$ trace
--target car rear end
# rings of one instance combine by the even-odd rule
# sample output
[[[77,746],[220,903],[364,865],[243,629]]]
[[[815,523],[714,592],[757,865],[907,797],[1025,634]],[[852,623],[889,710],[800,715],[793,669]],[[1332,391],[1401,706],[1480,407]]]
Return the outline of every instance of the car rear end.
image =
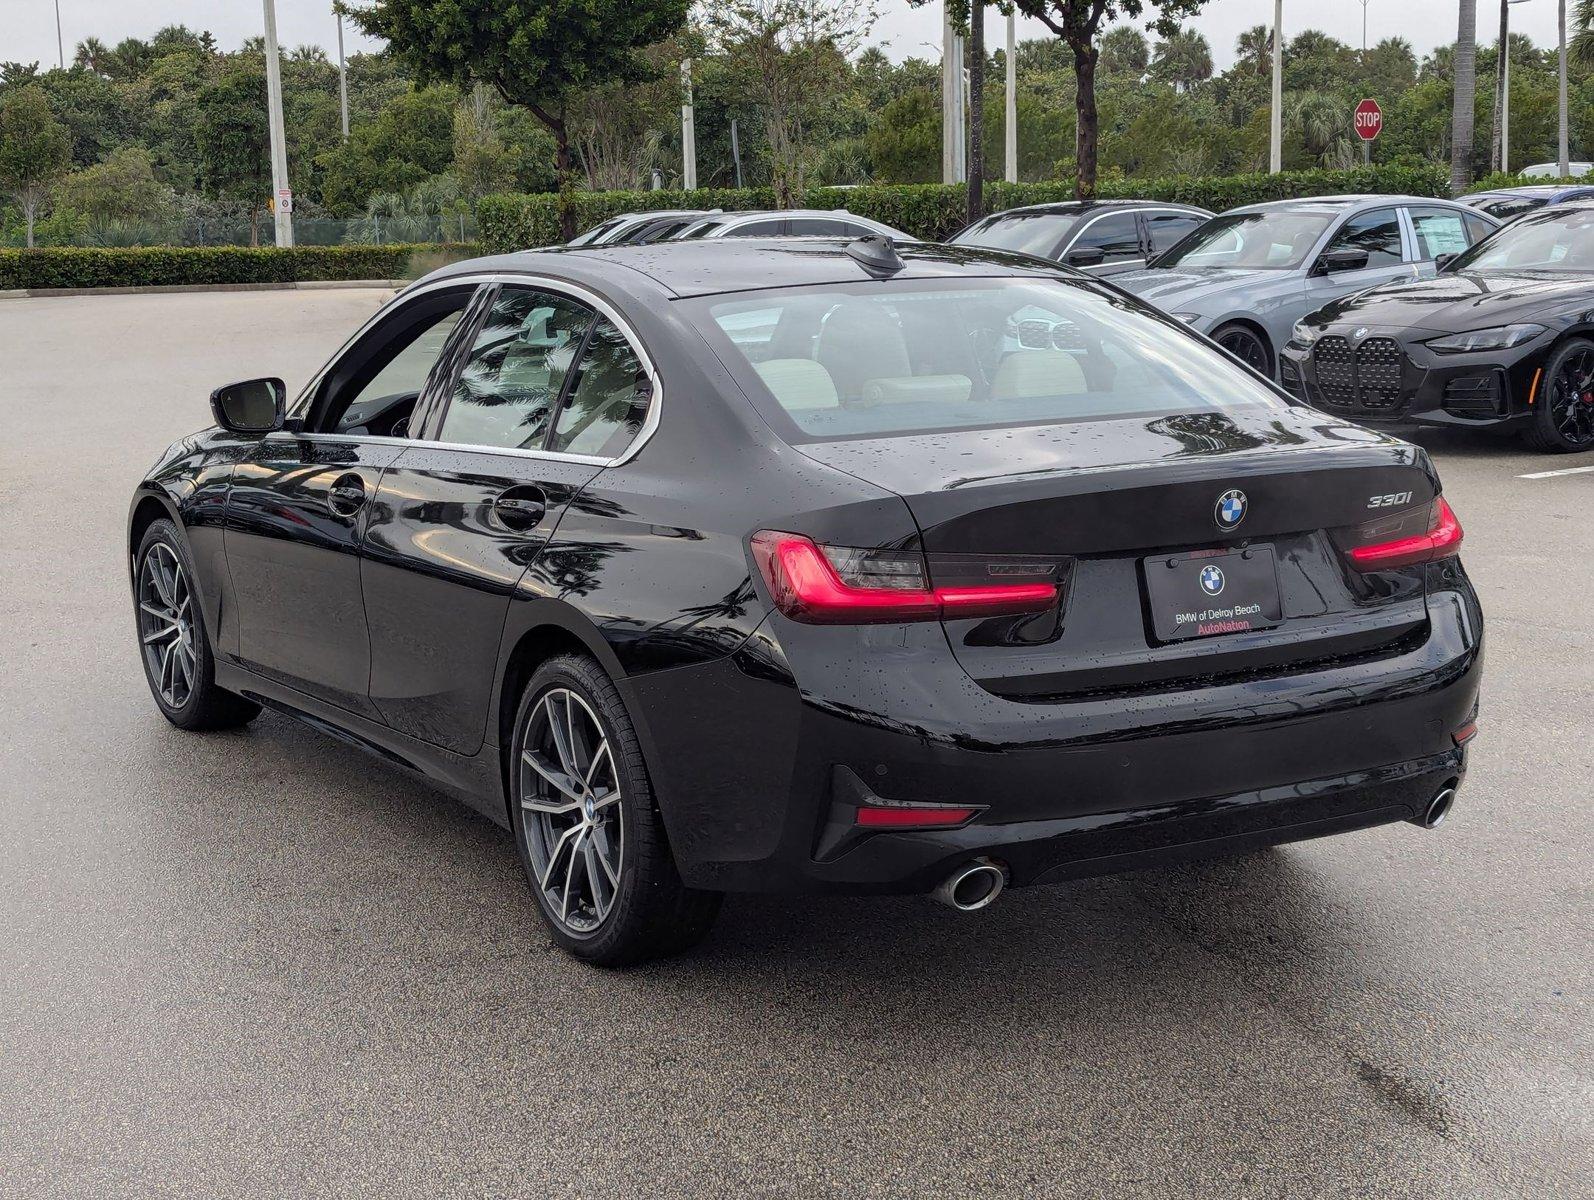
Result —
[[[686,853],[682,868],[713,887],[926,891],[980,868],[1009,885],[1042,882],[1424,818],[1459,785],[1477,715],[1482,614],[1457,556],[1462,532],[1421,449],[1287,404],[1271,389],[1169,321],[1094,285],[976,283],[935,280],[825,295],[704,301],[711,342],[774,429],[810,460],[900,496],[901,510],[858,538],[834,512],[784,513],[749,531],[747,551],[768,617],[720,684],[789,729],[762,764],[785,800],[765,852],[736,861]],[[839,317],[857,325],[858,358],[824,352],[823,326]],[[805,301],[823,309],[813,341],[794,335],[787,319]],[[936,306],[946,319],[939,356],[912,344]],[[956,322],[984,352],[959,375]],[[910,351],[901,355],[880,314],[896,320]]]

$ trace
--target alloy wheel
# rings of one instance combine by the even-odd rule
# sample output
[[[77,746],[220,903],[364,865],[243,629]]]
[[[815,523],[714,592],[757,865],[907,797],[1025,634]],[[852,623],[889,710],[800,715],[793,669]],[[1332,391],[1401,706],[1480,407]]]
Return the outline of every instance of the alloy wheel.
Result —
[[[193,695],[197,673],[196,632],[191,592],[184,569],[174,550],[166,542],[153,542],[140,567],[138,582],[139,630],[146,667],[163,702],[172,709],[181,709]]]
[[[1551,386],[1549,400],[1552,421],[1559,434],[1571,446],[1584,447],[1594,444],[1594,349],[1584,349],[1569,355],[1560,365]]]
[[[611,740],[592,708],[573,690],[552,687],[532,708],[522,743],[519,776],[521,825],[536,888],[541,892],[546,910],[574,935],[594,933],[610,915],[619,891],[623,868],[624,823],[620,783]]]
[[[1233,329],[1221,335],[1218,340],[1218,344],[1252,368],[1265,375],[1269,374],[1269,366],[1267,350],[1256,336],[1242,329]]]

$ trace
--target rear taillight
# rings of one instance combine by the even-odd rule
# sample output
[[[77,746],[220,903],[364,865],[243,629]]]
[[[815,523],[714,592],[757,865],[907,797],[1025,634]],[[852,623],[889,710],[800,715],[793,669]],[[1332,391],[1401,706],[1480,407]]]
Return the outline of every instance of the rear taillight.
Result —
[[[983,576],[972,576],[969,561],[961,557],[950,566],[944,586],[933,581],[924,556],[916,551],[878,550],[820,545],[804,535],[762,530],[751,538],[753,555],[776,606],[790,619],[815,624],[887,623],[1044,612],[1057,603],[1056,563],[1017,563],[1029,576],[1004,574],[1005,563],[990,561]]]
[[[1345,548],[1352,567],[1362,571],[1377,571],[1433,561],[1458,554],[1464,535],[1456,516],[1442,496],[1434,500],[1426,513],[1404,514],[1400,517],[1366,524],[1353,532],[1352,543]],[[1410,528],[1415,521],[1417,530]]]

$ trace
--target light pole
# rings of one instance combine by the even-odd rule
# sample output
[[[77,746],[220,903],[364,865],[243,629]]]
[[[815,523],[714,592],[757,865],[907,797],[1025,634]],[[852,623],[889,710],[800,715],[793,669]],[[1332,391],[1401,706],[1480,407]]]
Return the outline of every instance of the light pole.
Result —
[[[1566,0],[1558,0],[1558,177],[1564,180],[1569,177],[1568,94],[1567,69],[1566,8]]]
[[[1275,0],[1272,57],[1272,77],[1270,127],[1270,173],[1281,173],[1282,166],[1282,0]]]
[[[64,43],[62,38],[62,34],[60,10],[60,0],[55,0],[55,15],[57,28],[58,50],[58,62],[60,69],[64,70]]]
[[[1014,183],[1018,181],[1018,146],[1016,100],[1016,14],[1010,10],[1006,18],[1005,105],[1004,125],[1005,177],[1007,182]]]
[[[347,82],[344,48],[343,28],[340,11],[334,8],[334,12],[337,24],[337,39],[342,140],[347,142],[350,133]]]
[[[1362,46],[1362,50],[1364,61],[1367,51],[1367,12],[1369,0],[1360,0],[1363,10]]]
[[[950,10],[944,12],[942,55],[943,144],[943,183],[963,182],[965,178],[964,80],[963,74],[964,42],[953,22]]]
[[[265,51],[268,97],[268,120],[273,193],[272,202],[274,217],[276,246],[291,248],[294,244],[292,218],[292,194],[289,182],[286,157],[280,67],[274,7],[274,0],[264,0]]]

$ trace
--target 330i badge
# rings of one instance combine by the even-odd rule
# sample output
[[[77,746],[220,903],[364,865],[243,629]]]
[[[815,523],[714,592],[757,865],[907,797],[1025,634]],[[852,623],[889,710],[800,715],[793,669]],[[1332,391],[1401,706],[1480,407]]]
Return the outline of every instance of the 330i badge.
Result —
[[[353,337],[293,403],[274,378],[218,389],[214,425],[172,446],[135,490],[127,543],[138,643],[156,706],[186,730],[241,725],[267,705],[423,774],[512,830],[531,891],[555,941],[590,962],[619,965],[684,948],[705,934],[724,893],[738,891],[930,892],[961,911],[985,907],[1005,888],[1281,843],[1396,821],[1438,824],[1463,778],[1481,678],[1482,616],[1458,556],[1462,533],[1422,449],[1300,405],[1175,320],[1081,274],[998,252],[860,241],[726,239],[524,253],[454,265],[410,287]]]

